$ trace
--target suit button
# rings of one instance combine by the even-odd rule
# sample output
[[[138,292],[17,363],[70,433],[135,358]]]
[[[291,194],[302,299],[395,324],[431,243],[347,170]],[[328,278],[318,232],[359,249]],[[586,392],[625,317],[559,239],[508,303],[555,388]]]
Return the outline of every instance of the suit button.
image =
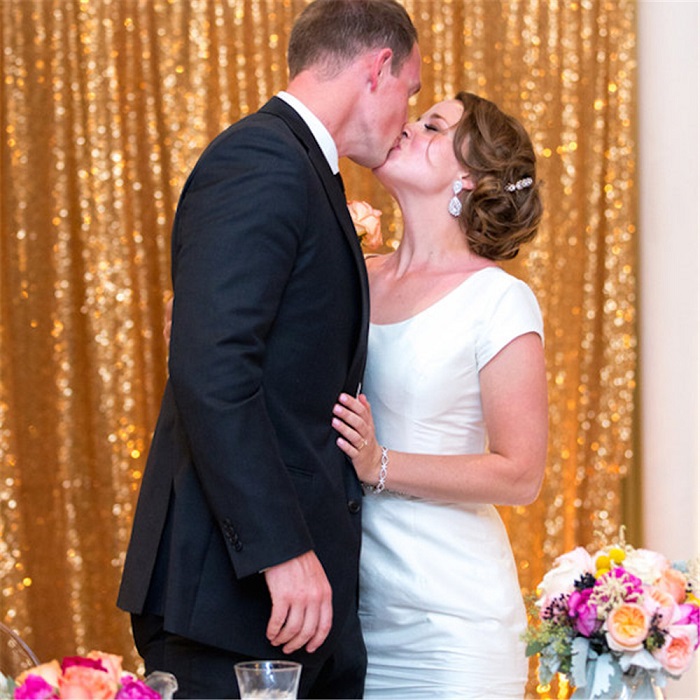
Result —
[[[360,512],[361,508],[361,503],[357,500],[351,499],[353,500],[348,501],[348,507],[349,511],[353,514]]]

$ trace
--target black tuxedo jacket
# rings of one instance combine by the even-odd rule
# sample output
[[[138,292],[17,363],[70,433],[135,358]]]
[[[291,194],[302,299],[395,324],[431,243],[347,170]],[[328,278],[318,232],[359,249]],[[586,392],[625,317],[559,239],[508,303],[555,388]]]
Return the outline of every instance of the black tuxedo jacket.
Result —
[[[341,391],[356,394],[364,370],[368,320],[368,294],[364,262],[343,193],[314,138],[297,113],[277,97],[259,111],[228,128],[208,146],[186,182],[175,217],[172,240],[172,273],[175,296],[168,380],[140,492],[118,600],[118,606],[133,613],[152,612],[164,615],[166,630],[217,647],[262,658],[274,655],[264,636],[270,613],[269,594],[261,570],[314,549],[333,588],[334,627],[323,649],[331,649],[348,615],[356,615],[361,489],[351,465],[335,444],[336,434],[331,427],[332,407]]]

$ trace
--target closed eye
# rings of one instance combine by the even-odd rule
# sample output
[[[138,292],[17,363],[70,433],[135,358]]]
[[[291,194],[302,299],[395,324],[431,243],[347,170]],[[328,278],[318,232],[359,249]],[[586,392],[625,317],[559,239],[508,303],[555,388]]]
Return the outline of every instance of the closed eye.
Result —
[[[437,112],[430,112],[432,113],[427,113],[418,118],[418,122],[422,123],[425,130],[435,132],[442,132],[448,129],[451,125],[447,121],[444,116]]]

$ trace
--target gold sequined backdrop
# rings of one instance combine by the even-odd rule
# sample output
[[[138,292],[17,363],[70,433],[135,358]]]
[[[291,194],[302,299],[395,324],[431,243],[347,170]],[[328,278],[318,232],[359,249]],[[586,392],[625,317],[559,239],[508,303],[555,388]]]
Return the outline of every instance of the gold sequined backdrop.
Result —
[[[124,654],[127,665],[136,666],[127,619],[114,605],[133,510],[166,371],[162,324],[164,290],[169,289],[169,231],[179,191],[200,150],[227,124],[252,111],[286,83],[285,49],[292,20],[304,0],[0,0],[2,82],[0,86],[1,153],[0,272],[0,619],[17,629],[44,660],[95,647]],[[536,143],[548,210],[538,240],[508,269],[530,281],[545,316],[551,404],[551,444],[546,481],[539,501],[527,508],[502,509],[513,541],[524,590],[531,591],[554,556],[580,543],[615,534],[621,521],[625,475],[634,475],[635,323],[635,5],[629,0],[405,0],[419,30],[423,58],[423,88],[414,105],[416,113],[463,88],[483,94],[523,120]],[[367,173],[342,163],[350,198],[366,199],[383,208],[386,239],[400,238],[400,222],[391,201]]]

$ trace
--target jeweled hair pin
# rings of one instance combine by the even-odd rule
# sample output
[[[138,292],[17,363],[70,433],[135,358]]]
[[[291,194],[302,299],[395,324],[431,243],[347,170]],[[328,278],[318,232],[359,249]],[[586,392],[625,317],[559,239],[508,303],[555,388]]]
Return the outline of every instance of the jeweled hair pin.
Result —
[[[527,177],[521,179],[514,183],[509,183],[505,185],[505,190],[509,192],[513,192],[528,188],[533,185],[533,180],[531,177]]]

